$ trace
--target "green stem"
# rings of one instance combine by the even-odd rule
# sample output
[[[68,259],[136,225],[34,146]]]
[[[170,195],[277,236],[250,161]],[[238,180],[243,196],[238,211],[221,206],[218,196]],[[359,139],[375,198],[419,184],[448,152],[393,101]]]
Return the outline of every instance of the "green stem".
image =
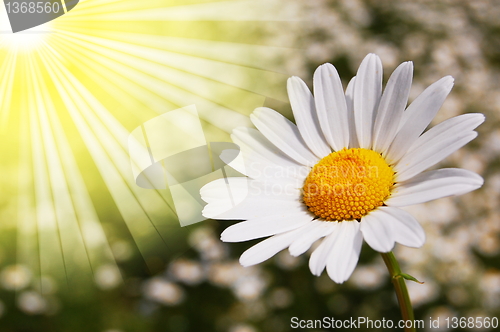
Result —
[[[414,321],[414,315],[412,306],[411,302],[403,275],[399,265],[392,251],[387,253],[381,253],[384,261],[391,275],[392,282],[394,286],[397,296],[403,320],[408,321]],[[416,332],[416,328],[412,327],[410,328],[405,328],[405,332]]]

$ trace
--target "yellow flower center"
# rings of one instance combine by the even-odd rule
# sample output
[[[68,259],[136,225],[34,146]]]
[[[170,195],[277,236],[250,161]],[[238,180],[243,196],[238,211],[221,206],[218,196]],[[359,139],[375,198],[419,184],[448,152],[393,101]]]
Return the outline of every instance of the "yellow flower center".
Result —
[[[303,198],[310,211],[320,218],[330,221],[338,221],[359,219],[377,207],[382,206],[385,199],[389,197],[394,181],[394,172],[379,153],[371,150],[360,148],[355,148],[345,149],[337,152],[333,152],[319,161],[313,168],[306,179],[303,189]]]

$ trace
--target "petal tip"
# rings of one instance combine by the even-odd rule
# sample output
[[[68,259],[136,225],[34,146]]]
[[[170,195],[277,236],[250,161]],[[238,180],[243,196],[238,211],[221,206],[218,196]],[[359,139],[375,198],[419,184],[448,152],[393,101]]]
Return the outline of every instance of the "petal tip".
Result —
[[[322,272],[323,271],[319,271],[319,272],[316,270],[313,271],[312,269],[311,272],[313,275],[318,277],[321,276]]]
[[[372,59],[379,58],[379,56],[377,54],[373,53],[368,53],[365,57],[365,59]]]
[[[407,62],[403,62],[402,64],[405,68],[407,70],[412,73],[414,68],[413,61],[405,61]]]
[[[244,261],[244,260],[241,259],[241,256],[239,262],[243,267],[248,267],[253,265],[254,264],[249,264],[249,263]]]
[[[325,63],[317,67],[316,72],[317,72],[328,70],[335,69],[335,66],[333,64],[329,63]]]
[[[446,86],[450,85],[453,86],[454,84],[455,78],[450,75],[446,76],[441,79],[446,83]]]
[[[480,113],[476,113],[476,116],[480,125],[481,124],[485,121],[486,118],[484,114]]]
[[[297,89],[307,85],[305,83],[300,77],[296,76],[292,76],[287,79],[287,88],[290,89]]]
[[[478,176],[478,188],[482,187],[484,184],[484,178],[479,175]]]
[[[348,280],[349,276],[345,277],[346,276],[340,277],[340,276],[328,271],[328,268],[327,270],[328,276],[329,276],[331,280],[338,284],[342,284],[346,281]]]
[[[257,107],[257,109],[256,107],[250,116],[251,118],[253,117],[257,117],[261,114],[262,114],[264,110],[263,107]]]
[[[245,253],[245,252],[240,256],[239,261],[240,265],[242,265],[244,267],[248,267],[256,264],[255,262],[251,262]]]
[[[220,236],[220,240],[223,242],[230,242],[228,241],[227,240],[227,235],[226,231],[227,229],[223,231]]]
[[[394,249],[395,245],[394,243],[390,249],[381,248],[375,251],[377,251],[381,253],[386,253],[390,252]]]
[[[377,67],[382,67],[382,62],[379,56],[373,53],[369,53],[363,60],[360,66],[360,67],[364,64],[368,65],[369,63],[372,67],[374,65]]]

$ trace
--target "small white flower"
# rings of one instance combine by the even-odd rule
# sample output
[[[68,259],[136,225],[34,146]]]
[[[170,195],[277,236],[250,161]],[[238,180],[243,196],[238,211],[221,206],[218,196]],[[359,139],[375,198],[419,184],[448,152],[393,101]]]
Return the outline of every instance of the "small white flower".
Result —
[[[241,265],[248,266],[263,262],[287,247],[294,257],[305,253],[316,240],[324,238],[310,257],[309,266],[313,275],[320,275],[325,267],[331,279],[338,283],[346,281],[352,273],[357,263],[363,239],[376,251],[389,253],[397,242],[410,247],[421,247],[425,241],[424,231],[414,217],[399,207],[421,203],[447,196],[464,194],[482,186],[484,180],[475,173],[462,169],[448,168],[423,172],[475,138],[478,134],[473,130],[485,120],[483,114],[466,114],[446,120],[423,133],[440,108],[453,85],[453,77],[447,76],[431,85],[406,108],[412,79],[413,66],[411,62],[402,63],[392,74],[382,95],[382,65],[378,56],[370,53],[362,62],[355,77],[350,82],[345,93],[335,67],[330,64],[321,65],[314,74],[314,97],[300,77],[293,77],[288,80],[288,93],[297,126],[275,111],[267,108],[257,108],[250,118],[258,130],[247,128],[238,128],[233,131],[232,140],[241,147],[241,155],[229,164],[246,176],[216,180],[201,188],[201,197],[208,203],[203,212],[206,218],[233,220],[245,220],[226,229],[220,237],[224,242],[237,242],[272,236],[244,252],[240,259]],[[231,151],[220,157],[230,160]]]

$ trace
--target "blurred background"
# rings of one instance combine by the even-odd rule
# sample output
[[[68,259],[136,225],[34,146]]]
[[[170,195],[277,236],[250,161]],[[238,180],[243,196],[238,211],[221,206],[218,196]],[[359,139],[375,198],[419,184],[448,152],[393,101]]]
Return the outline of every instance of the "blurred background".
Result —
[[[483,188],[460,197],[442,199],[410,208],[426,230],[427,242],[421,250],[397,246],[395,252],[404,270],[425,284],[407,282],[417,319],[456,317],[500,317],[500,161],[500,95],[496,90],[500,83],[500,2],[493,0],[449,0],[227,1],[191,0],[110,1],[85,0],[63,17],[25,32],[12,35],[3,6],[0,10],[0,171],[0,331],[145,332],[162,331],[185,332],[190,331],[269,332],[290,331],[290,318],[310,319],[363,317],[398,320],[400,315],[392,286],[381,257],[365,245],[353,276],[343,285],[336,285],[324,274],[320,277],[311,276],[307,264],[308,255],[293,259],[286,250],[261,265],[243,269],[237,257],[255,242],[228,245],[219,241],[220,232],[232,223],[209,220],[181,228],[168,190],[145,190],[135,185],[127,152],[127,135],[142,123],[168,111],[192,104],[197,106],[207,142],[228,141],[231,128],[250,124],[248,117],[255,107],[265,105],[291,117],[286,91],[287,76],[301,76],[311,87],[313,70],[322,63],[333,62],[345,84],[354,75],[363,57],[370,52],[380,55],[384,66],[384,83],[399,63],[412,60],[416,71],[410,99],[414,99],[425,87],[447,74],[455,77],[455,86],[434,123],[468,112],[484,112],[487,121],[478,129],[479,137],[437,166],[460,167],[477,172],[486,179]],[[431,331],[447,331],[444,325]]]

